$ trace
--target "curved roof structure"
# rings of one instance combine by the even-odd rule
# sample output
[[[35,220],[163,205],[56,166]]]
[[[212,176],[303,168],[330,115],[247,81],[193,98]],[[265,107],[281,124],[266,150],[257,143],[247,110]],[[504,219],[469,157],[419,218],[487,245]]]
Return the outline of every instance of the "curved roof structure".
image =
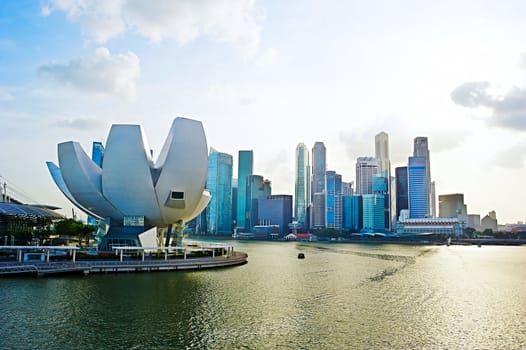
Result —
[[[64,216],[44,207],[40,206],[33,206],[29,205],[0,202],[0,215],[27,216],[47,218],[54,219],[60,219],[64,218]]]
[[[159,156],[155,164],[151,157],[148,145],[139,125],[112,125],[104,152],[104,159],[101,167],[89,158],[78,142],[71,141],[58,144],[58,158],[60,167],[48,161],[48,168],[57,186],[72,203],[87,214],[100,218],[110,218],[114,223],[122,224],[125,217],[143,216],[146,225],[163,226],[193,219],[205,208],[210,199],[210,194],[205,188],[208,163],[208,156],[206,138],[201,122],[185,118],[176,118],[173,122]]]

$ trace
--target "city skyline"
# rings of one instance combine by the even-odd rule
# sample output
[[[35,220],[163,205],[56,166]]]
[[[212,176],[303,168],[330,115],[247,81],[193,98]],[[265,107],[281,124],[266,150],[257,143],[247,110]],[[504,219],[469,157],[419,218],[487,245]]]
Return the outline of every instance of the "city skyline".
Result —
[[[428,138],[436,195],[462,193],[471,213],[497,212],[499,223],[526,221],[524,211],[509,198],[526,195],[524,186],[526,143],[526,49],[521,34],[526,28],[522,14],[526,12],[526,4],[520,1],[467,1],[424,4],[419,1],[359,3],[307,1],[290,5],[269,1],[243,1],[163,2],[164,7],[143,9],[138,3],[124,0],[116,3],[42,0],[5,2],[0,17],[0,119],[2,123],[0,181],[15,185],[24,195],[23,201],[59,205],[68,216],[72,207],[55,187],[47,172],[45,161],[56,161],[56,144],[71,139],[91,150],[93,140],[105,143],[110,124],[141,124],[156,159],[167,133],[165,126],[175,117],[184,116],[202,121],[210,147],[234,156],[233,174],[237,174],[237,151],[249,149],[254,151],[254,172],[272,181],[273,193],[294,194],[294,149],[302,141],[310,152],[315,142],[323,142],[327,150],[326,169],[340,173],[344,182],[353,180],[357,156],[375,156],[374,135],[383,131],[389,135],[389,154],[392,174],[396,167],[405,166],[413,150],[412,140],[420,135]]]

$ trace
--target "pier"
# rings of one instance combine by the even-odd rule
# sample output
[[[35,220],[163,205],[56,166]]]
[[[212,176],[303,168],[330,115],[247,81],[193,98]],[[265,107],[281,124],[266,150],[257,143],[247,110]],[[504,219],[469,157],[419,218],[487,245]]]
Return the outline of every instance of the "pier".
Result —
[[[64,260],[54,261],[50,260],[50,250],[44,252],[41,260],[23,261],[23,251],[31,250],[35,251],[40,247],[14,247],[16,254],[16,261],[8,261],[0,262],[0,277],[26,275],[44,276],[62,274],[80,274],[134,272],[151,272],[206,269],[235,266],[247,263],[248,254],[241,252],[235,252],[232,246],[218,245],[210,245],[191,249],[190,252],[199,251],[203,252],[208,251],[213,256],[197,257],[187,257],[188,247],[114,247],[115,259],[103,259],[82,260],[77,259],[75,254],[78,248],[71,251],[73,255],[72,260]],[[146,251],[162,252],[165,258],[157,259],[145,255]],[[173,251],[183,251],[183,257],[175,258],[169,258],[168,253]],[[125,258],[124,253],[135,252],[135,256]],[[8,247],[0,247],[3,251]]]

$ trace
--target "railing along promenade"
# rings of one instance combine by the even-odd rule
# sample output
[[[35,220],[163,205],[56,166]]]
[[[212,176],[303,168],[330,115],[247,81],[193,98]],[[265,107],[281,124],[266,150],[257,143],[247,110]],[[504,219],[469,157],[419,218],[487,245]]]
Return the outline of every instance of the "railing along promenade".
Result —
[[[83,260],[69,261],[25,262],[18,261],[0,262],[0,277],[4,276],[23,275],[33,275],[42,276],[56,274],[80,273],[85,275],[93,273],[143,272],[169,271],[186,270],[194,270],[225,267],[246,264],[248,256],[246,253],[230,251],[232,253],[225,255],[216,255],[205,257],[198,257],[159,259],[153,258],[149,256],[146,258],[142,257],[128,258],[125,260],[116,260]]]

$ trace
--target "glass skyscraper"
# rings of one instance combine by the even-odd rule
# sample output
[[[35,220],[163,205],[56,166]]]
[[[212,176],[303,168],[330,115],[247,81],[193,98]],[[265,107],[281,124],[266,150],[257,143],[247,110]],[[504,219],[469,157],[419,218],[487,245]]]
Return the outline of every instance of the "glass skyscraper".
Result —
[[[237,204],[236,227],[243,229],[248,227],[245,225],[246,215],[246,196],[247,182],[248,176],[252,175],[253,171],[253,150],[240,150],[238,160],[238,181]]]
[[[385,232],[385,196],[380,194],[367,194],[362,196],[363,214],[363,230],[369,232]]]
[[[408,184],[409,214],[410,218],[426,218],[429,214],[429,200],[426,176],[426,158],[422,157],[409,157],[408,166]]]
[[[436,208],[432,207],[437,205],[436,204],[434,199],[431,194],[431,186],[430,163],[430,154],[428,144],[428,137],[416,137],[414,140],[414,148],[413,157],[421,157],[425,159],[425,173],[426,191],[425,195],[428,203],[427,206],[428,213],[427,211],[426,216],[432,216],[436,214]]]
[[[362,201],[362,195],[351,195],[349,196],[343,196],[343,229],[352,231],[353,232],[358,232],[363,228],[362,221],[363,216]]]
[[[380,162],[380,166],[379,171],[380,175],[388,179],[390,175],[390,170],[389,147],[389,139],[388,134],[384,132],[381,132],[375,136],[375,156]]]
[[[400,211],[409,208],[408,197],[408,173],[407,167],[395,167],[396,189],[396,219],[398,219],[400,215]]]
[[[206,226],[208,234],[228,233],[232,232],[232,179],[233,157],[228,154],[219,152],[211,148],[208,160],[208,171],[206,187],[211,193],[211,199],[206,209]]]
[[[373,179],[380,171],[380,161],[378,158],[370,157],[358,157],[356,164],[356,194],[371,194],[373,193],[372,189]]]
[[[325,219],[325,227],[329,228],[340,229],[342,228],[342,179],[340,174],[338,174],[334,171],[326,171],[326,193],[325,200],[326,198],[325,206],[326,210]]]
[[[299,143],[296,149],[295,166],[295,181],[294,216],[299,225],[304,227],[306,223],[306,218],[307,206],[311,199],[308,199],[310,183],[308,181],[310,178],[308,171],[310,171],[309,164],[309,153],[304,143]]]
[[[102,143],[100,142],[93,142],[92,147],[92,159],[96,165],[97,164],[100,167],[102,167],[103,160],[104,156],[104,147]]]
[[[245,209],[246,213],[245,218],[245,230],[250,231],[252,227],[259,224],[258,205],[258,200],[260,199],[269,197],[271,194],[271,182],[268,180],[264,180],[262,176],[258,175],[249,175],[247,178]]]
[[[326,164],[326,149],[323,142],[315,142],[312,152],[312,188],[311,195],[312,195],[311,222],[312,227],[319,228],[323,228],[325,225],[325,190],[326,182],[325,178],[327,165]]]

